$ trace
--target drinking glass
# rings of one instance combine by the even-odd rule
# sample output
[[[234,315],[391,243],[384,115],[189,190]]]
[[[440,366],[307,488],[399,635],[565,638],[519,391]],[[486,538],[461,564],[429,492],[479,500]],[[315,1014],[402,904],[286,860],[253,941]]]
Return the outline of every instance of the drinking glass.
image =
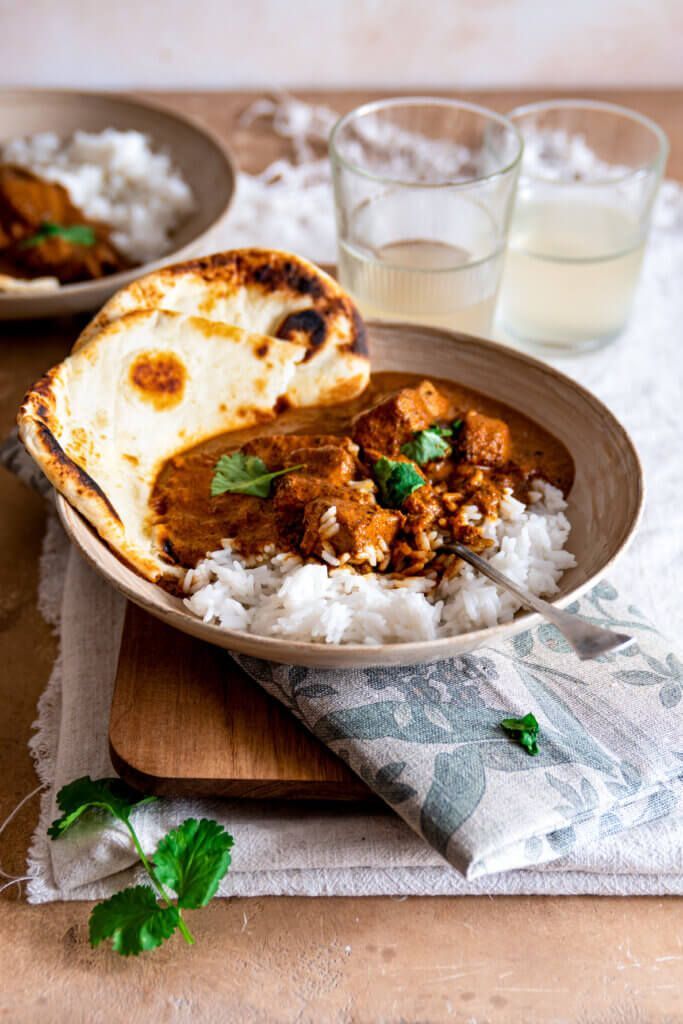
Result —
[[[616,338],[627,323],[640,270],[654,201],[669,150],[666,136],[656,124],[640,114],[612,104],[591,101],[565,100],[530,104],[513,110],[509,116],[524,136],[524,153],[501,291],[500,313],[503,330],[529,346],[574,352],[599,347]]]
[[[506,118],[476,105],[436,98],[401,98],[369,103],[340,118],[332,132],[330,142],[338,234],[338,271],[341,284],[353,294],[364,314],[397,320],[407,320],[479,334],[489,333],[497,297],[522,147],[519,132]]]

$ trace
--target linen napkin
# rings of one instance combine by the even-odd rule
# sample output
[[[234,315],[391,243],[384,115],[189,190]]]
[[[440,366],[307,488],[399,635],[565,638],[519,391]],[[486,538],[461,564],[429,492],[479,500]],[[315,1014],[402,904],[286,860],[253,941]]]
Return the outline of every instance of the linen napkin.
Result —
[[[579,662],[556,628],[546,622],[494,647],[432,665],[358,670],[319,670],[281,666],[240,655],[235,657],[243,668],[340,756],[440,854],[469,879],[552,860],[577,846],[663,816],[675,808],[683,775],[683,664],[637,608],[620,601],[613,586],[605,580],[569,608],[591,622],[632,632],[639,643],[591,663]],[[540,724],[539,755],[533,756],[504,734],[500,720],[532,712]]]

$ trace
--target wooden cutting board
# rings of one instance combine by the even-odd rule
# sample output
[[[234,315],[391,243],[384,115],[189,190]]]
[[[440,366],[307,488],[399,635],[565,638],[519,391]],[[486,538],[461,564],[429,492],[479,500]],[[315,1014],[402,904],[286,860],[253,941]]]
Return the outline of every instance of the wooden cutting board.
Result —
[[[369,800],[373,795],[353,772],[305,729],[294,716],[247,677],[225,651],[172,629],[133,605],[128,603],[110,718],[109,741],[113,766],[126,782],[144,791],[162,795],[209,795],[232,797],[345,800]]]

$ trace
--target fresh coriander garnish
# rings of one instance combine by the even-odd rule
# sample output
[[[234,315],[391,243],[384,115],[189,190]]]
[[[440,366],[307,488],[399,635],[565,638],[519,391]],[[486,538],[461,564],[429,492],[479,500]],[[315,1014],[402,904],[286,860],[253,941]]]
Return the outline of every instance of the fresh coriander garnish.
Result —
[[[441,426],[437,424],[433,424],[429,427],[414,434],[412,439],[401,447],[401,452],[419,465],[424,465],[431,461],[447,457],[451,452],[451,445],[443,439],[453,436],[459,430],[463,423],[463,419],[456,419],[451,426]]]
[[[515,738],[518,743],[530,754],[535,756],[539,753],[539,749],[537,741],[539,730],[539,725],[533,713],[529,713],[521,718],[508,718],[503,720],[500,724],[505,731]]]
[[[59,838],[88,811],[104,811],[124,824],[153,886],[139,885],[127,888],[95,906],[90,916],[89,937],[93,948],[109,937],[115,951],[124,956],[134,955],[159,946],[178,929],[189,945],[195,942],[183,918],[182,909],[195,909],[206,905],[214,895],[231,862],[232,837],[216,821],[188,819],[161,839],[151,860],[145,854],[129,817],[135,809],[157,798],[141,797],[118,779],[93,780],[86,776],[63,787],[58,793],[57,804],[64,814],[49,827],[48,834],[54,839]],[[167,887],[176,894],[175,903],[167,891]]]
[[[457,433],[464,422],[462,418],[455,419],[450,426],[441,426],[434,424],[428,428],[431,431],[442,437],[450,437]]]
[[[92,780],[88,775],[73,781],[62,788],[57,795],[57,806],[64,812],[61,818],[55,820],[48,829],[48,834],[53,839],[57,839],[87,811],[95,809],[105,812],[128,825],[130,814],[135,808],[157,800],[154,796],[142,797],[120,780],[116,778]]]
[[[448,436],[451,432],[447,427],[448,434],[444,434],[443,428],[433,427],[415,433],[412,440],[401,446],[401,452],[421,466],[434,460],[443,458],[449,455],[452,447],[444,440],[444,436]]]
[[[253,495],[263,498],[269,498],[272,480],[284,474],[303,468],[303,464],[285,468],[276,472],[269,472],[265,463],[258,456],[246,455],[239,451],[231,455],[222,455],[216,465],[211,485],[211,496],[215,497],[227,492]]]
[[[416,490],[425,485],[426,481],[411,463],[394,461],[382,456],[374,465],[373,470],[380,489],[380,496],[385,505],[392,508],[400,508],[407,497]]]
[[[63,226],[50,222],[43,222],[36,233],[22,241],[19,247],[23,249],[35,247],[51,237],[60,237],[74,245],[91,246],[97,241],[94,228],[88,225],[75,225]]]
[[[453,431],[452,427],[446,426],[441,426],[437,424],[432,424],[429,430],[437,434],[442,437],[448,437],[452,435]]]

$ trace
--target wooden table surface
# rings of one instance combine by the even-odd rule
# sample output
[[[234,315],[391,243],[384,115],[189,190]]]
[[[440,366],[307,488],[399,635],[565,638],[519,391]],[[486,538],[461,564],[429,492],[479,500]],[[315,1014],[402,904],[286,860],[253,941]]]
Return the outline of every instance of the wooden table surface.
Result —
[[[69,903],[30,907],[13,887],[2,895],[0,961],[0,1016],[10,1022],[107,1022],[338,1021],[438,1021],[450,1019],[474,1022],[683,1021],[683,908],[678,898],[270,898],[219,900],[193,916],[192,929],[199,941],[192,951],[174,939],[163,950],[126,962],[102,948],[92,952],[87,943],[88,903]],[[0,779],[0,822],[37,783],[26,747],[38,698],[46,683],[57,651],[55,639],[37,610],[38,559],[44,524],[42,501],[0,469]],[[64,356],[76,333],[77,322],[0,325],[0,438],[9,430],[24,390],[40,372]],[[243,169],[255,171],[283,150],[268,132],[240,129],[236,118],[255,94],[195,93],[157,96],[179,110],[196,116],[229,140]],[[657,119],[673,142],[668,175],[683,179],[683,92],[621,92],[599,95],[631,106]],[[37,812],[37,798],[26,804],[0,837],[0,863],[4,871],[21,875]],[[367,93],[300,94],[343,111],[370,97]],[[469,97],[501,110],[537,96],[497,92]]]

